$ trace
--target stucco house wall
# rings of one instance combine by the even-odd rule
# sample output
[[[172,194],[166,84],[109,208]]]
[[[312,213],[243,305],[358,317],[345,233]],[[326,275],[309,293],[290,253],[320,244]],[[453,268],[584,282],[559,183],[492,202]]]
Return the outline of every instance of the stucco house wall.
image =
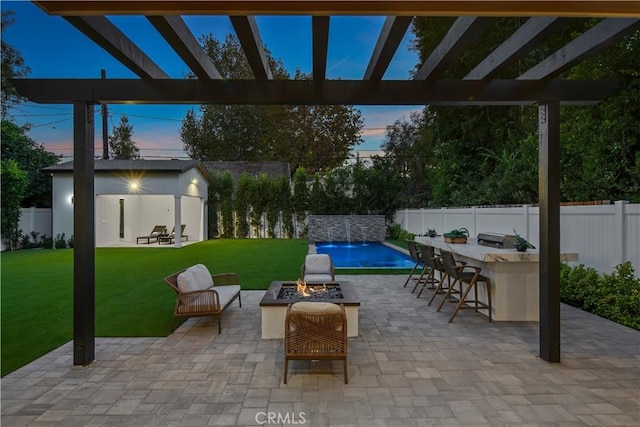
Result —
[[[136,242],[136,237],[146,235],[157,225],[166,225],[170,232],[177,220],[186,225],[185,233],[190,241],[204,240],[207,234],[206,207],[210,174],[196,161],[96,160],[95,191],[96,246],[108,246],[123,242]],[[66,240],[73,235],[73,182],[72,165],[64,164],[46,168],[53,174],[53,209],[52,232],[54,237],[64,232]],[[122,220],[123,236],[120,235],[121,219],[121,205],[123,210]]]

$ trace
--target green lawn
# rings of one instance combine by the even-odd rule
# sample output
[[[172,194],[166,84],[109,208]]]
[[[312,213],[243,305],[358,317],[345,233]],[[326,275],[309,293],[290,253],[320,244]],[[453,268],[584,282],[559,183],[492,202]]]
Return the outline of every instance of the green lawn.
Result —
[[[294,279],[300,276],[300,267],[308,250],[308,241],[303,239],[235,239],[231,240],[211,240],[190,245],[179,249],[131,248],[96,248],[96,336],[103,337],[166,336],[170,332],[176,295],[164,282],[162,278],[191,265],[201,263],[207,266],[212,273],[237,272],[240,276],[242,289],[266,289],[273,280]],[[2,252],[1,261],[2,272],[1,283],[1,375],[3,376],[72,339],[73,305],[73,250],[35,250]],[[338,274],[406,274],[405,270],[339,270]]]

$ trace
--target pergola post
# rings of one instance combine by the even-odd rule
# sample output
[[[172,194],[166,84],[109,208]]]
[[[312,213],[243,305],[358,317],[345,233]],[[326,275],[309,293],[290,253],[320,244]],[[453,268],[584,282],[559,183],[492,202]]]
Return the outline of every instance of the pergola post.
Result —
[[[73,303],[74,309],[73,328],[74,350],[74,365],[87,365],[93,362],[95,355],[95,218],[94,181],[94,108],[92,103],[84,102],[74,102],[74,173],[73,187],[74,191],[74,250]]]
[[[540,357],[549,362],[560,362],[560,356],[560,137],[559,125],[560,117],[558,101],[542,103],[539,107],[539,198],[540,248],[539,278],[540,284]]]

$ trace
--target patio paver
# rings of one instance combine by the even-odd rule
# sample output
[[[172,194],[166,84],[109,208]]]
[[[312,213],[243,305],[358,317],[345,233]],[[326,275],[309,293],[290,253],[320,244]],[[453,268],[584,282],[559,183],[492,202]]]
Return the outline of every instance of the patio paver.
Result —
[[[439,313],[426,305],[429,294],[418,299],[403,285],[405,276],[343,276],[354,283],[360,298],[360,337],[349,339],[349,385],[343,383],[341,362],[315,362],[297,361],[290,363],[289,384],[282,384],[284,359],[281,340],[261,340],[259,302],[265,291],[242,291],[243,308],[235,304],[226,311],[221,336],[213,319],[190,319],[167,338],[97,338],[95,363],[85,368],[72,367],[72,342],[68,343],[2,379],[1,425],[63,426],[86,425],[151,426],[292,425],[323,426],[401,426],[489,425],[566,426],[640,426],[640,332],[567,306],[562,305],[562,364],[549,364],[538,358],[538,322],[488,322],[485,317],[465,310],[449,325],[450,304]]]

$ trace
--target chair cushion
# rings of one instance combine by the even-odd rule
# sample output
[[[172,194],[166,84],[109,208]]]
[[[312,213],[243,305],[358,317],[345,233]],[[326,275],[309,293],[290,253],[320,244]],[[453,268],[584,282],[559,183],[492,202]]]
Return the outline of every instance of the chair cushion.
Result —
[[[305,262],[305,275],[310,274],[331,274],[331,260],[329,256],[325,254],[314,254],[312,255],[307,255]]]
[[[191,271],[187,269],[179,274],[177,277],[177,282],[178,290],[182,293],[192,292],[200,290],[198,283],[196,279]]]
[[[333,281],[333,278],[331,274],[305,274],[303,281],[311,283],[318,282],[329,282]]]
[[[322,313],[341,312],[340,306],[336,304],[324,302],[317,302],[303,301],[295,303],[291,306],[291,311],[309,312],[318,313]]]
[[[208,289],[214,285],[212,277],[207,267],[202,264],[197,264],[190,267],[186,271],[191,271],[197,283],[199,290]]]
[[[241,289],[239,285],[225,285],[223,286],[217,286],[213,289],[218,293],[220,302],[220,308],[222,308],[232,300],[235,296]]]

